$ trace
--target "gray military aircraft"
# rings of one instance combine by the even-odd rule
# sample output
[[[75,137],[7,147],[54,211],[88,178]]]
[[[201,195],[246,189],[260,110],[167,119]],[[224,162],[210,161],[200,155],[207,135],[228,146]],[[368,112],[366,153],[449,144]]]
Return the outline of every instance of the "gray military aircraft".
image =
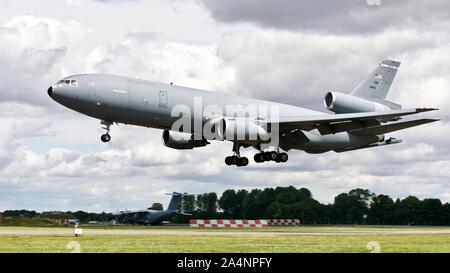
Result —
[[[408,120],[400,120],[405,116],[438,109],[427,108],[402,109],[402,105],[386,100],[386,96],[397,72],[401,62],[384,59],[370,75],[349,94],[332,91],[325,95],[324,106],[334,114],[316,111],[296,106],[232,95],[125,77],[100,74],[85,74],[69,76],[59,81],[48,89],[48,95],[57,102],[71,109],[100,120],[106,132],[100,137],[103,142],[111,141],[110,126],[114,123],[119,123],[163,129],[162,139],[165,146],[176,149],[191,149],[208,145],[213,140],[233,142],[233,155],[225,158],[226,165],[246,166],[249,162],[247,158],[240,156],[240,148],[254,147],[258,151],[253,158],[258,163],[267,161],[286,162],[288,158],[286,151],[293,149],[303,150],[308,153],[341,152],[395,144],[402,141],[394,138],[387,138],[384,134],[436,121],[437,119],[423,118]],[[296,91],[300,98],[302,92]]]
[[[146,225],[160,225],[164,221],[175,215],[190,215],[183,212],[182,209],[182,197],[189,194],[173,192],[171,200],[167,209],[161,211],[149,209],[144,210],[130,211],[123,211],[117,214],[116,218],[119,223],[135,224]]]

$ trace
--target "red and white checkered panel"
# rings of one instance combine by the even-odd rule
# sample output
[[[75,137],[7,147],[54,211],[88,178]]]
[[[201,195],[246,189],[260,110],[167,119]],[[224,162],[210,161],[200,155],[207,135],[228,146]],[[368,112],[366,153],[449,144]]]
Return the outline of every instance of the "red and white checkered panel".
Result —
[[[300,225],[300,220],[298,219],[272,219],[268,220],[268,225],[271,226],[293,226]]]
[[[268,221],[266,220],[246,220],[224,219],[215,219],[207,220],[194,219],[190,220],[190,226],[193,227],[217,228],[219,227],[232,228],[258,228],[267,227],[268,225]]]

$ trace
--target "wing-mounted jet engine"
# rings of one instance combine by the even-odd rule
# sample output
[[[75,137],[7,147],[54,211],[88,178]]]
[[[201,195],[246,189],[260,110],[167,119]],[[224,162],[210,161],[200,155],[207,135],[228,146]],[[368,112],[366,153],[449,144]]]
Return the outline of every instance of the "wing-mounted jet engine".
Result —
[[[163,142],[164,145],[171,148],[180,150],[187,149],[192,149],[194,148],[206,146],[206,145],[211,144],[205,139],[199,140],[195,140],[193,135],[189,133],[177,132],[166,130],[164,130],[162,134],[162,138]]]

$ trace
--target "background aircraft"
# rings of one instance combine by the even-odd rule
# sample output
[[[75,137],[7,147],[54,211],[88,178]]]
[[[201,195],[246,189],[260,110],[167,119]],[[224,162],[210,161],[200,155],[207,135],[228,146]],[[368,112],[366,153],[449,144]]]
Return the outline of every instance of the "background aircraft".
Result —
[[[117,214],[117,221],[120,223],[134,224],[149,225],[157,225],[162,224],[162,222],[169,219],[174,215],[190,215],[182,212],[182,197],[189,194],[173,192],[169,205],[167,209],[161,211],[148,209],[144,210],[132,211],[124,211]]]
[[[386,138],[385,134],[399,130],[432,122],[438,120],[424,118],[404,121],[400,121],[401,117],[437,109],[427,108],[401,109],[401,105],[387,100],[386,97],[401,62],[385,60],[360,84],[351,93],[327,92],[324,101],[324,106],[335,114],[324,113],[296,106],[232,95],[218,93],[149,81],[111,75],[95,74],[86,74],[69,76],[59,81],[48,89],[49,96],[59,103],[71,109],[100,120],[106,132],[100,137],[103,142],[111,141],[110,126],[114,123],[121,123],[163,129],[162,138],[165,146],[176,149],[191,149],[208,145],[210,140],[229,141],[233,143],[232,156],[225,157],[225,163],[229,165],[246,166],[249,162],[247,158],[240,156],[240,147],[253,147],[259,151],[254,157],[254,161],[258,163],[267,161],[286,162],[288,158],[286,151],[293,149],[303,150],[308,153],[343,152],[366,148],[395,144],[402,141],[392,138]],[[219,109],[234,109],[219,113],[195,110],[199,100],[203,110],[212,105]],[[252,107],[257,108],[276,109],[276,114],[269,111],[247,111]],[[181,118],[190,122],[188,126],[174,127]],[[205,127],[211,128],[212,134],[205,134]],[[300,97],[302,91],[295,90]]]

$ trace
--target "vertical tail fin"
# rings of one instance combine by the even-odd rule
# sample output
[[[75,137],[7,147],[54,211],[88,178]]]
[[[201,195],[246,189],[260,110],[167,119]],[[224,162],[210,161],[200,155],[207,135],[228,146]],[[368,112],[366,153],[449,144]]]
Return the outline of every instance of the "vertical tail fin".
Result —
[[[171,199],[167,210],[170,211],[181,211],[182,198],[183,194],[175,192],[171,193],[172,197]]]
[[[379,65],[372,73],[351,92],[351,95],[371,100],[384,100],[387,94],[394,79],[398,69],[400,65],[400,62],[389,60],[383,60]]]

